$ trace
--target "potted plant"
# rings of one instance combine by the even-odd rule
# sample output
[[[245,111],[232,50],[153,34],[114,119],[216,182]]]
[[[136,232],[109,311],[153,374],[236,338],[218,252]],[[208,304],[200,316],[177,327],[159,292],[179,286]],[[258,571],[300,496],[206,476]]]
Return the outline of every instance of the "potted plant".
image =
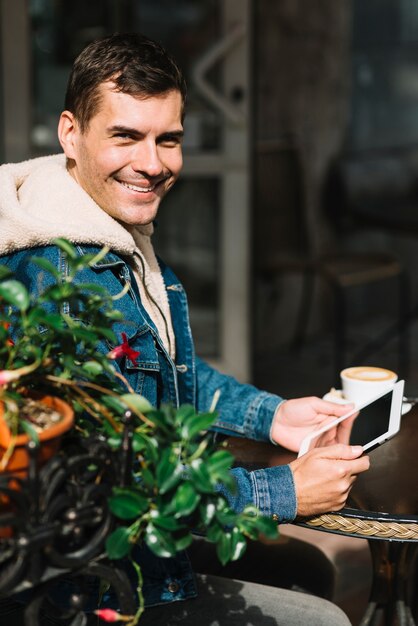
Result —
[[[76,430],[83,436],[93,430],[100,431],[112,451],[122,447],[126,410],[132,414],[132,480],[123,486],[114,488],[107,503],[115,518],[115,528],[107,538],[106,551],[111,560],[129,556],[133,543],[144,542],[159,558],[169,557],[191,544],[194,530],[202,531],[216,544],[218,556],[223,563],[240,557],[245,549],[247,538],[256,539],[261,533],[272,538],[277,536],[277,524],[270,519],[264,518],[251,506],[238,513],[231,510],[218,488],[221,483],[233,491],[234,483],[229,472],[234,459],[224,448],[214,445],[206,433],[216,420],[215,397],[212,409],[207,414],[198,414],[191,405],[152,407],[146,399],[135,393],[115,369],[112,359],[125,355],[132,359],[137,356],[128,345],[125,336],[119,344],[111,326],[121,318],[111,297],[102,287],[73,280],[79,271],[98,261],[108,252],[105,248],[97,255],[79,256],[73,246],[65,240],[54,241],[66,256],[69,268],[68,276],[63,278],[54,266],[43,259],[33,258],[33,262],[48,276],[43,290],[35,299],[6,267],[0,266],[0,405],[4,413],[0,417],[0,462],[7,470],[22,436],[42,441],[45,437],[39,424],[39,413],[47,413],[48,419],[55,420],[52,430],[65,421],[71,426],[74,411]],[[135,616],[124,616],[132,624],[136,624],[143,610],[140,569],[134,564],[138,574],[138,610]],[[103,339],[115,347],[106,354],[96,348]],[[97,613],[102,619],[113,621],[116,615],[106,609]],[[69,407],[69,417],[61,419],[62,402]],[[72,311],[77,311],[76,319],[66,313],[68,302]]]
[[[71,271],[66,280],[62,281],[56,269],[43,259],[33,259],[33,263],[38,264],[42,272],[50,274],[53,278],[38,298],[34,298],[22,283],[12,277],[9,268],[0,266],[0,471],[23,470],[27,462],[26,444],[30,438],[40,443],[40,462],[45,461],[56,451],[59,437],[73,425],[75,405],[80,411],[80,403],[84,397],[85,409],[94,404],[98,395],[98,389],[94,389],[94,384],[104,371],[112,372],[112,366],[106,356],[98,353],[95,345],[104,337],[110,337],[109,325],[117,316],[117,311],[111,311],[110,298],[106,298],[91,286],[74,283],[74,275],[94,258],[78,259],[74,249],[66,241],[57,241],[59,245],[71,259]],[[74,303],[78,312],[78,322],[73,320],[63,312],[65,302]]]

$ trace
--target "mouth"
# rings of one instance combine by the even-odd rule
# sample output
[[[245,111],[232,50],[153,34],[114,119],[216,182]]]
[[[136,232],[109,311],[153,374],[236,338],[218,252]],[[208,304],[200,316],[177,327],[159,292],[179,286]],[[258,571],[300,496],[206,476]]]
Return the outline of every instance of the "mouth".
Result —
[[[153,192],[156,188],[160,186],[166,179],[165,178],[151,185],[149,183],[147,186],[132,184],[134,183],[128,183],[124,181],[117,180],[118,183],[127,189],[139,193],[145,194]]]

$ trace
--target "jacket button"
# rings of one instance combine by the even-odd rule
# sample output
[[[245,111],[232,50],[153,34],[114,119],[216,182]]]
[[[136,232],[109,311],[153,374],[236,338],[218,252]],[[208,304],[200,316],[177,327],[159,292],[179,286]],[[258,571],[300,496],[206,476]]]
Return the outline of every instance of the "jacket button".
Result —
[[[275,521],[279,521],[279,516],[277,514],[273,514],[272,517],[273,520]]]
[[[178,592],[180,588],[180,585],[176,582],[170,582],[168,585],[168,591],[173,594]]]
[[[182,373],[186,373],[188,370],[188,369],[187,365],[183,364],[179,364],[181,365],[176,365],[176,368],[178,372]]]

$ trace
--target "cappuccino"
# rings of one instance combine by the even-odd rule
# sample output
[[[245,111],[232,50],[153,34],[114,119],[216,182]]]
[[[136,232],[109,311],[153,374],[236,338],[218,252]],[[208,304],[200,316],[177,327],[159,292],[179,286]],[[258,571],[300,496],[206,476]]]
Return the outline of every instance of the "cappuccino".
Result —
[[[389,388],[395,384],[398,378],[396,373],[390,370],[384,368],[368,366],[357,366],[344,369],[341,373],[342,391],[346,399],[357,404],[361,403]]]

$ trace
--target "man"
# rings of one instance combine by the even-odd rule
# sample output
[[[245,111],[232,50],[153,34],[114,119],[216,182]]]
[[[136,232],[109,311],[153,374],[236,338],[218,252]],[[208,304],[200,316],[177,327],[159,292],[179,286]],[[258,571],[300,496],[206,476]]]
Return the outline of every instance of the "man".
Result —
[[[303,437],[323,421],[342,414],[346,408],[314,398],[287,400],[238,382],[217,372],[195,356],[183,290],[173,272],[155,257],[150,238],[160,202],[176,181],[182,168],[182,136],[186,88],[179,68],[158,44],[139,35],[113,35],[87,46],[75,62],[67,89],[65,109],[60,118],[58,132],[64,154],[0,167],[0,251],[2,259],[34,293],[39,287],[39,277],[28,272],[28,259],[34,254],[45,257],[65,272],[65,260],[50,242],[55,237],[65,237],[76,244],[80,255],[109,245],[110,253],[91,270],[87,282],[98,282],[116,295],[127,282],[130,290],[116,302],[126,321],[116,324],[116,334],[126,333],[132,349],[140,353],[137,365],[127,360],[117,363],[133,388],[147,397],[152,404],[192,402],[200,411],[208,410],[216,390],[220,390],[217,431],[264,440],[270,440],[297,452]],[[334,605],[305,594],[212,577],[198,579],[198,597],[191,602],[166,605],[170,601],[194,598],[197,589],[185,554],[175,559],[158,559],[149,553],[139,555],[144,576],[144,593],[147,606],[160,605],[146,611],[141,624],[168,624],[179,620],[186,625],[195,624],[204,611],[209,624],[217,624],[222,615],[228,615],[228,624],[246,624],[242,608],[255,604],[258,614],[253,623],[292,626],[310,620],[313,624],[346,625],[348,620]],[[281,522],[292,521],[296,515],[311,515],[343,507],[356,475],[368,468],[368,459],[362,455],[362,448],[338,444],[312,451],[287,466],[249,472],[242,468],[233,469],[238,487],[236,495],[225,494],[237,510],[252,501],[264,513]],[[243,599],[241,605],[233,602],[231,597]]]

